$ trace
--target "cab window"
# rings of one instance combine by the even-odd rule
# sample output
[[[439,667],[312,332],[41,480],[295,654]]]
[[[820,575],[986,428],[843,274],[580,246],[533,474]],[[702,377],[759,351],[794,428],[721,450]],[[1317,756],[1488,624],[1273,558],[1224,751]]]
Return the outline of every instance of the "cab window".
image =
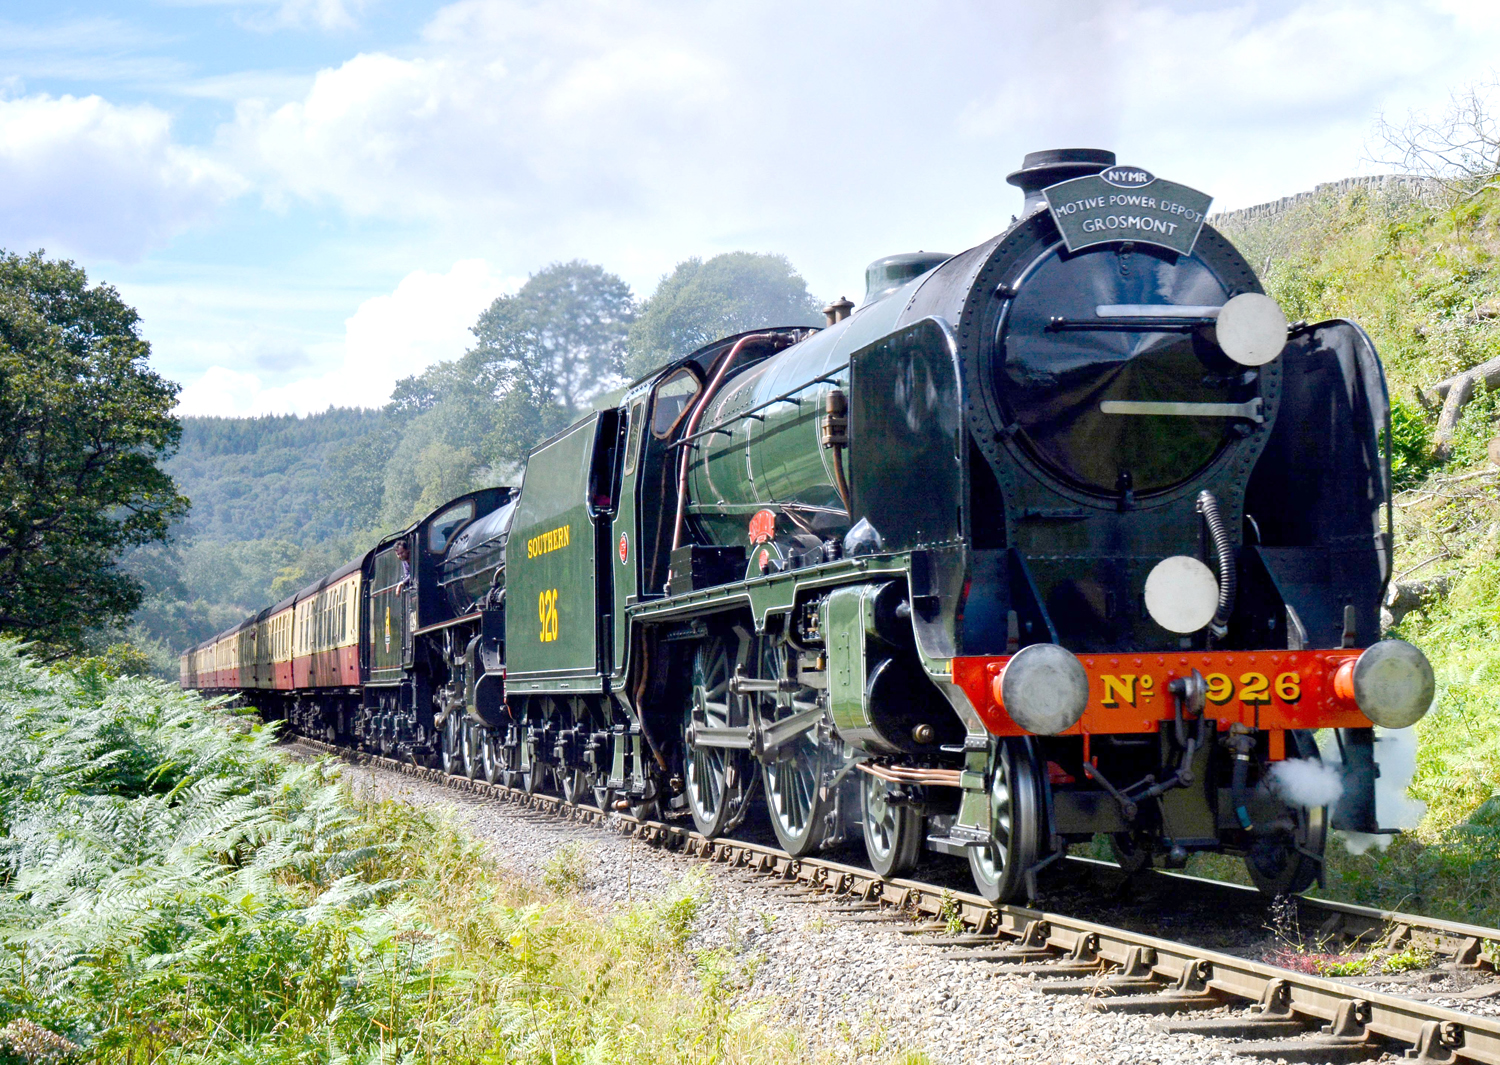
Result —
[[[633,405],[627,418],[626,431],[628,439],[624,465],[624,475],[634,474],[640,445],[640,435],[638,429],[644,407],[644,400]]]
[[[472,519],[474,512],[474,505],[471,500],[451,508],[434,519],[429,526],[428,539],[429,550],[435,553],[443,552],[455,533],[465,524]]]
[[[686,365],[667,376],[656,388],[652,430],[655,437],[663,439],[669,437],[681,421],[701,387],[701,381],[695,368]]]

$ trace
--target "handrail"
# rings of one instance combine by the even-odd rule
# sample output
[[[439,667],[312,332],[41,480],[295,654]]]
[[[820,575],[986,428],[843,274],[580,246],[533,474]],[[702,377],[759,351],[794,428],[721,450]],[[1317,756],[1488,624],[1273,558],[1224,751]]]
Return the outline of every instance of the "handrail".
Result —
[[[723,428],[738,420],[756,416],[758,412],[780,403],[787,402],[794,403],[800,406],[801,400],[793,398],[802,391],[813,385],[821,383],[838,384],[838,379],[834,375],[850,368],[850,363],[846,362],[827,371],[818,377],[808,380],[791,390],[751,408],[728,417],[710,427],[685,436],[670,445],[668,450],[686,445],[699,438],[719,434],[733,436],[732,430]],[[762,416],[756,420],[765,420]]]

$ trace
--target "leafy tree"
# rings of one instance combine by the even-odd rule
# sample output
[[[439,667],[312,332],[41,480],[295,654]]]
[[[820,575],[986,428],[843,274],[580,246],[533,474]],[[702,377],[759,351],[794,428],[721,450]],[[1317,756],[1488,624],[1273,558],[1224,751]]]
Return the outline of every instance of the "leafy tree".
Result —
[[[140,583],[117,567],[119,557],[128,547],[166,539],[171,523],[187,512],[188,501],[156,463],[174,451],[182,429],[171,413],[178,387],[146,368],[150,346],[138,336],[138,316],[110,285],[89,286],[84,271],[68,261],[48,260],[40,252],[24,257],[0,252],[0,629],[60,649],[80,646],[87,630],[120,624],[141,601]]]
[[[477,344],[456,366],[437,368],[428,374],[433,402],[442,395],[479,391],[499,402],[486,446],[487,458],[515,462],[542,438],[588,411],[590,398],[621,383],[626,335],[635,314],[634,298],[627,283],[598,266],[577,260],[548,266],[531,277],[514,296],[501,296],[482,314],[473,329]],[[417,388],[402,393],[414,404],[426,400]]]
[[[431,408],[405,420],[398,439],[380,473],[382,480],[380,523],[386,529],[398,528],[425,514],[454,495],[491,482],[489,465],[480,455],[484,441],[493,430],[497,409],[496,402],[473,385],[447,391]]]
[[[783,255],[731,252],[705,260],[694,257],[678,264],[671,274],[665,275],[630,329],[627,369],[636,376],[722,337],[766,326],[821,324],[820,303],[808,293],[806,283]]]

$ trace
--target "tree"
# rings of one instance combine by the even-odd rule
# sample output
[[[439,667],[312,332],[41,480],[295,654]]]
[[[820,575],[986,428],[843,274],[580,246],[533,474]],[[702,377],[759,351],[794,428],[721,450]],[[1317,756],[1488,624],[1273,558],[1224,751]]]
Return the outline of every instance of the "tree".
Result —
[[[432,372],[431,401],[421,387],[406,388],[398,398],[413,406],[465,392],[458,382],[469,381],[499,404],[484,452],[490,461],[515,463],[540,440],[588,411],[591,398],[623,383],[622,373],[626,334],[635,314],[634,298],[627,283],[598,266],[577,260],[551,265],[531,276],[515,295],[498,297],[473,326],[476,344],[451,372],[446,366]]]
[[[381,516],[385,483],[385,470],[399,441],[399,434],[390,421],[357,437],[334,452],[326,461],[334,489],[322,506],[340,509],[346,517],[349,529],[362,529],[375,525]],[[416,379],[408,379],[401,384],[406,384]]]
[[[1412,111],[1401,124],[1392,123],[1382,115],[1377,121],[1375,135],[1378,145],[1372,155],[1373,161],[1399,167],[1403,172],[1420,175],[1440,184],[1451,204],[1471,199],[1487,189],[1500,188],[1500,119],[1493,98],[1500,89],[1500,81],[1492,77],[1489,81],[1473,83],[1451,92],[1448,105],[1440,116]]]
[[[178,387],[146,368],[150,346],[138,336],[138,316],[110,285],[89,286],[84,271],[70,262],[0,252],[0,630],[36,641],[57,652],[79,648],[87,631],[120,625],[141,601],[140,582],[117,568],[120,555],[131,546],[166,540],[171,523],[186,513],[189,503],[156,463],[174,452],[182,429],[171,413]]]
[[[1423,177],[1440,189],[1448,207],[1456,209],[1475,200],[1486,192],[1500,190],[1500,115],[1494,98],[1500,93],[1500,80],[1493,76],[1488,80],[1469,84],[1451,92],[1448,105],[1440,116],[1412,111],[1399,126],[1381,116],[1374,131],[1379,144],[1374,160]],[[1441,404],[1434,436],[1434,455],[1446,461],[1452,453],[1456,430],[1463,411],[1481,385],[1489,391],[1500,387],[1500,355],[1429,386],[1428,392]],[[1419,388],[1417,400],[1430,407],[1430,397]]]
[[[704,261],[695,257],[684,261],[662,279],[629,331],[628,371],[637,377],[670,360],[687,354],[721,337],[767,326],[822,325],[821,304],[808,293],[806,283],[783,255],[731,252]]]

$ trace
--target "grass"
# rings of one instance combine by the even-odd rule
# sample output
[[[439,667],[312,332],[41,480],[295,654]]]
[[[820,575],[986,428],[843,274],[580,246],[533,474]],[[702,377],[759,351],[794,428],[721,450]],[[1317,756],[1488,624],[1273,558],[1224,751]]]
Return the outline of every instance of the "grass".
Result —
[[[588,844],[581,841],[572,841],[557,849],[544,865],[543,884],[559,895],[577,893],[587,883],[591,849]]]
[[[688,946],[704,885],[692,877],[655,899],[609,916],[588,909],[577,900],[587,852],[563,848],[539,884],[505,875],[474,840],[435,814],[403,804],[357,800],[326,764],[291,765],[276,752],[272,733],[244,718],[228,729],[220,709],[152,678],[114,676],[99,661],[48,671],[30,663],[14,643],[0,646],[0,1061],[129,1063],[272,1062],[774,1063],[825,1059],[797,1035],[736,1002],[757,961]]]

